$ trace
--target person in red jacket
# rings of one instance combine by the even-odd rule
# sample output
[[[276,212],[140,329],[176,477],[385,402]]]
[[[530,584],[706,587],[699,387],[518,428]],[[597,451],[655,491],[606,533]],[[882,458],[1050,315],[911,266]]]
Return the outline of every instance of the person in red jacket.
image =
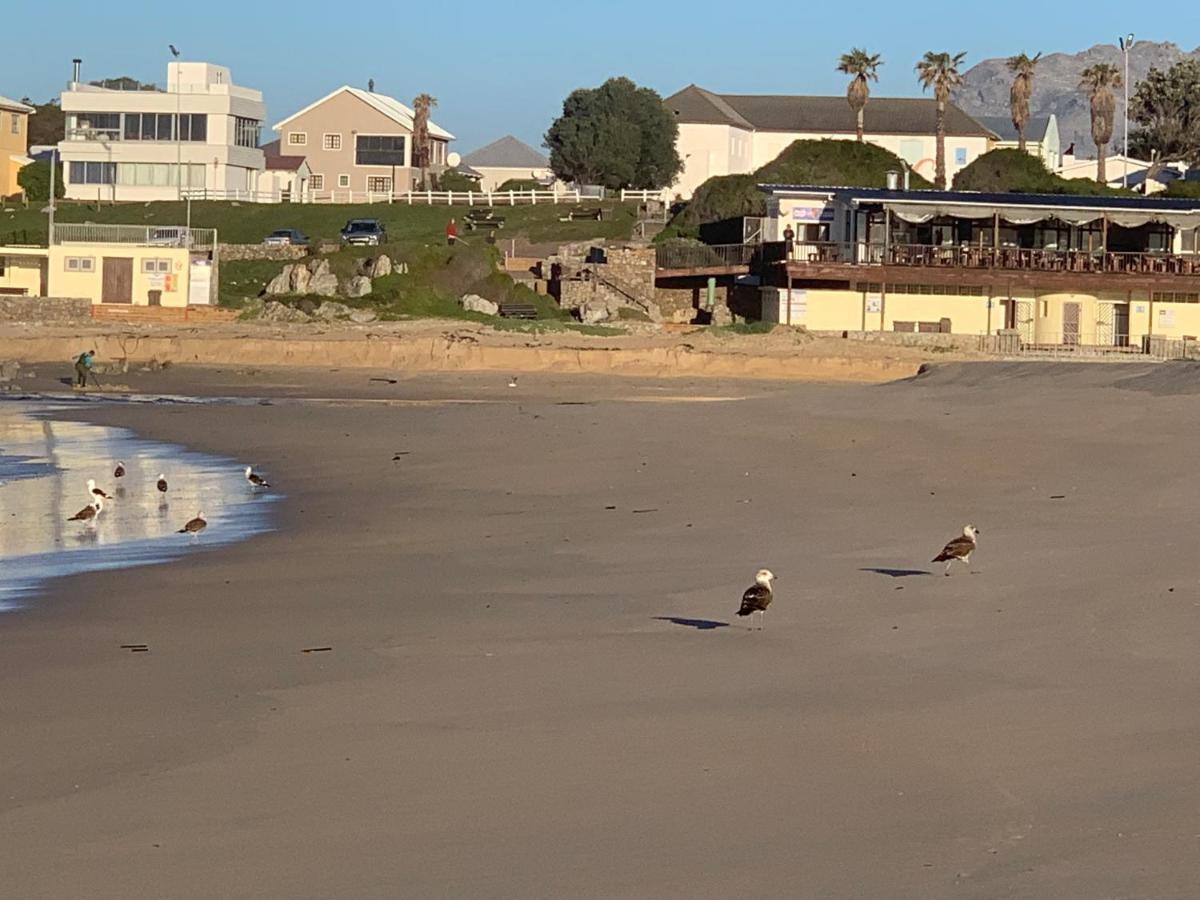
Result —
[[[446,227],[445,231],[448,245],[452,246],[456,243],[457,237],[457,227],[455,218],[451,218]]]

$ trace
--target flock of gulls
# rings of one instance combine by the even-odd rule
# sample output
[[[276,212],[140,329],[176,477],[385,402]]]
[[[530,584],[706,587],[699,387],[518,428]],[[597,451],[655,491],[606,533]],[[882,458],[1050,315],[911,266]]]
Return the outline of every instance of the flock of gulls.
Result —
[[[773,600],[773,584],[777,578],[769,569],[761,569],[756,574],[754,584],[744,592],[740,607],[737,613],[738,617],[750,617],[755,613],[759,613],[758,630],[762,630],[766,610]],[[964,526],[961,534],[949,541],[938,555],[933,558],[932,562],[946,562],[945,576],[949,576],[953,562],[961,562],[965,565],[969,565],[971,554],[976,550],[979,531],[975,526],[969,524]]]
[[[98,486],[96,480],[88,478],[87,485],[89,504],[70,517],[68,521],[95,524],[104,510],[106,502],[115,502],[114,497]],[[202,511],[198,511],[196,516],[186,522],[176,533],[197,536],[209,525]],[[270,485],[263,477],[253,471],[253,466],[245,466],[244,477],[251,490],[256,491],[269,489]],[[170,488],[166,475],[159,472],[155,485],[156,490],[163,495],[167,495]],[[125,478],[127,473],[125,465],[122,461],[118,461],[113,472],[114,481]]]

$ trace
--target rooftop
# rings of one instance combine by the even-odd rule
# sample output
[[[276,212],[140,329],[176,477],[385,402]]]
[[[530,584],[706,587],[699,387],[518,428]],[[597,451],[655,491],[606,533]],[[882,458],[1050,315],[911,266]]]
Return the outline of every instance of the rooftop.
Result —
[[[463,157],[463,163],[472,167],[534,169],[548,169],[549,161],[546,156],[513,136],[508,135]]]
[[[1006,116],[976,116],[975,119],[996,135],[1001,141],[1019,141],[1019,136],[1010,118]],[[1026,122],[1025,132],[1027,140],[1040,141],[1046,136],[1052,117],[1033,117]]]
[[[273,130],[278,131],[290,121],[319,106],[340,93],[346,92],[365,103],[410,131],[413,130],[415,113],[412,109],[390,96],[364,90],[347,85],[343,85],[288,117],[272,126]],[[428,126],[430,135],[448,141],[453,140],[455,136],[431,121]]]
[[[872,202],[911,203],[968,207],[1031,207],[1069,209],[1180,213],[1200,213],[1200,199],[1168,198],[1157,196],[1090,196],[921,190],[893,190],[873,188],[762,184],[759,189],[769,194],[785,196],[825,196],[847,202],[865,201]]]
[[[22,112],[31,114],[35,113],[34,108],[28,105],[1,95],[0,96],[0,109],[9,111]]]
[[[716,94],[692,84],[663,101],[675,114],[679,122],[690,124],[724,124],[749,130],[846,134],[856,133],[856,117],[843,96],[745,95]],[[937,102],[930,98],[881,98],[871,97],[865,112],[866,131],[871,134],[934,134]],[[951,102],[946,109],[946,134],[954,136],[992,137],[992,132]]]

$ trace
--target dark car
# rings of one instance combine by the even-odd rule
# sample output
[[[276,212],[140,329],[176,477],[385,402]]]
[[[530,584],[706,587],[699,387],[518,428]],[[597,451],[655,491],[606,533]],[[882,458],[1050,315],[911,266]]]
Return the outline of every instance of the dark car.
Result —
[[[375,246],[386,242],[386,232],[384,227],[378,220],[370,219],[356,219],[348,221],[339,234],[343,242],[354,245],[366,245]]]
[[[269,246],[307,246],[309,242],[308,237],[296,229],[280,229],[273,232],[263,239],[263,244]]]

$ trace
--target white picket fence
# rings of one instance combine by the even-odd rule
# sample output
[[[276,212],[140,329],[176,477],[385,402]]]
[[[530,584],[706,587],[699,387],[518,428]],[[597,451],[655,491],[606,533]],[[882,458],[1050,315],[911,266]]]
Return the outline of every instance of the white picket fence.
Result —
[[[343,189],[308,191],[300,194],[278,191],[258,191],[197,188],[183,190],[185,199],[230,201],[271,204],[285,203],[340,204],[375,204],[379,203],[438,206],[508,206],[550,204],[577,204],[603,198],[586,195],[575,189],[512,191],[436,191],[366,192]],[[646,202],[666,199],[666,192],[647,190],[620,190],[620,202]]]

